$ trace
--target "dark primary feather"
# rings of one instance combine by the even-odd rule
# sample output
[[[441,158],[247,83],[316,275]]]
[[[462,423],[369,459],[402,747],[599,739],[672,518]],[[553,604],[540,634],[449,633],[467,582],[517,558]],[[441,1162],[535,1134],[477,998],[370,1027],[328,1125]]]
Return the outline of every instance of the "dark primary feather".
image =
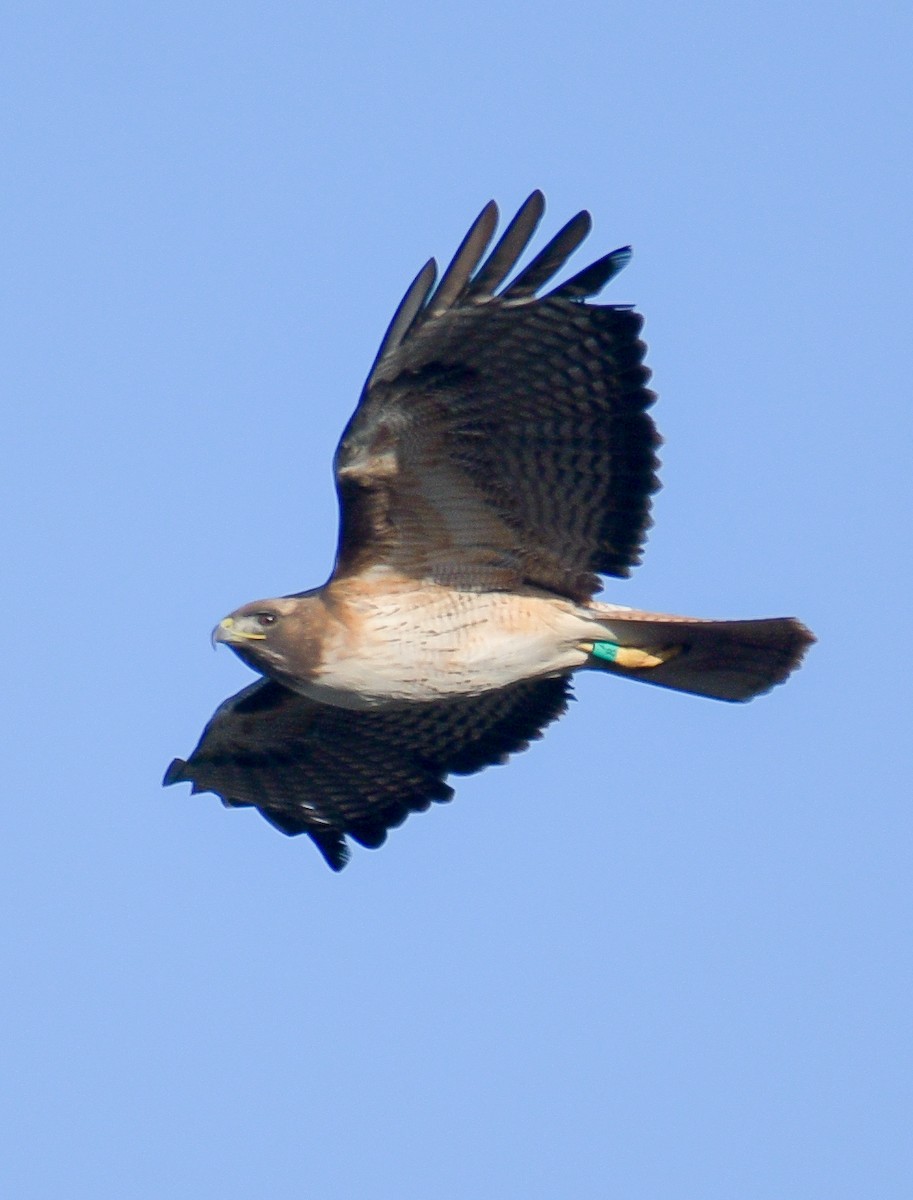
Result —
[[[592,225],[590,213],[583,211],[572,218],[520,274],[507,287],[502,294],[504,299],[518,300],[532,297],[559,271],[589,233]]]
[[[345,835],[370,848],[383,844],[388,829],[400,824],[410,812],[425,811],[433,801],[448,801],[454,793],[444,780],[448,774],[470,774],[522,750],[566,709],[570,689],[567,676],[525,682],[477,697],[461,697],[448,702],[418,704],[398,709],[357,712],[316,703],[269,680],[257,682],[223,703],[213,716],[189,760],[176,759],[167,771],[164,783],[192,782],[194,791],[213,791],[228,805],[257,807],[272,824],[287,834],[308,833],[332,868],[339,871],[348,859]]]
[[[378,362],[391,350],[397,346],[413,323],[416,316],[426,303],[436,280],[437,270],[435,259],[430,259],[417,274],[396,310],[379,348],[371,371],[372,375]]]
[[[463,294],[471,276],[485,252],[497,225],[498,209],[492,200],[482,211],[464,238],[422,315],[424,320],[437,316],[447,311]]]
[[[416,296],[392,324],[356,410],[340,442],[336,461],[341,510],[338,573],[358,572],[374,561],[394,560],[419,492],[439,514],[473,501],[509,532],[497,549],[506,587],[528,581],[582,600],[600,587],[599,574],[626,576],[639,560],[649,520],[650,496],[658,488],[656,449],[660,442],[648,410],[653,401],[640,333],[643,319],[628,307],[582,303],[620,270],[631,256],[628,247],[606,255],[542,297],[535,297],[587,235],[591,221],[585,212],[575,216],[501,293],[494,293],[517,263],[541,215],[541,194],[533,193],[482,266],[476,269],[492,231],[494,206],[487,206],[463,243],[437,291],[416,307]],[[475,528],[462,556],[491,563],[495,548],[482,546]],[[449,475],[445,485],[435,465],[444,459]],[[502,545],[509,540],[516,549],[505,558]]]
[[[513,269],[532,237],[544,213],[545,201],[542,192],[537,190],[533,192],[511,221],[481,269],[475,273],[468,285],[464,299],[470,297],[478,299],[492,296]]]
[[[553,297],[563,297],[580,300],[597,293],[630,262],[632,255],[631,247],[622,247],[606,255],[554,289],[549,295]]]

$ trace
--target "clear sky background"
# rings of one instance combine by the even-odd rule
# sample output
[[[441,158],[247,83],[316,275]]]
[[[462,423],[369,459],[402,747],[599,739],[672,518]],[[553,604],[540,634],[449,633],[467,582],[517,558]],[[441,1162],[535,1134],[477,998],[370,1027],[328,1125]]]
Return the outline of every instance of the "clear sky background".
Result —
[[[436,1200],[899,1198],[913,1189],[910,722],[911,76],[913,18],[907,4],[554,4],[94,3],[10,3],[2,37],[2,385],[3,799],[0,836],[3,1194],[16,1198]],[[489,197],[509,213],[538,185],[550,201],[543,235],[585,206],[595,215],[590,257],[631,241],[636,258],[604,295],[643,310],[663,435],[663,483],[644,567],[607,593],[620,603],[711,616],[800,615],[821,639],[791,684],[748,706],[729,706],[589,676],[571,713],[514,763],[459,782],[457,801],[409,822],[334,877],[306,839],[285,839],[258,817],[159,783],[170,758],[189,753],[215,704],[253,678],[231,653],[210,651],[209,628],[238,603],[321,583],[337,536],[330,458],[396,301],[429,253],[445,260]]]

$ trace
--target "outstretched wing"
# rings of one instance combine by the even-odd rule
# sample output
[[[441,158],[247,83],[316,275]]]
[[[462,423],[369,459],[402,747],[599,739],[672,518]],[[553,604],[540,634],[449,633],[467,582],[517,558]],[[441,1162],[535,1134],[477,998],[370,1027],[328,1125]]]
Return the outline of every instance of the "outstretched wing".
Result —
[[[538,191],[527,200],[483,265],[478,267],[498,220],[493,202],[482,211],[435,290],[433,260],[416,277],[388,329],[357,408],[341,439],[335,462],[341,515],[336,577],[386,565],[408,575],[453,585],[511,588],[526,581],[582,600],[600,587],[596,573],[626,576],[639,560],[649,519],[650,496],[658,486],[655,451],[660,441],[647,410],[654,400],[643,363],[642,318],[628,307],[584,304],[629,261],[628,248],[608,254],[541,298],[536,293],[553,277],[590,230],[589,213],[576,215],[517,277],[499,292],[537,226],[545,204]]]
[[[213,716],[189,760],[174,759],[163,783],[192,782],[192,791],[213,791],[229,806],[255,806],[273,824],[287,834],[308,833],[334,871],[343,868],[349,856],[345,834],[366,847],[378,847],[385,841],[388,829],[401,824],[410,812],[425,811],[433,801],[448,801],[454,793],[444,781],[446,774],[470,774],[522,750],[566,709],[570,690],[567,676],[521,683],[495,692],[438,703],[417,704],[398,709],[357,712],[314,702],[272,681],[259,681],[223,703]]]

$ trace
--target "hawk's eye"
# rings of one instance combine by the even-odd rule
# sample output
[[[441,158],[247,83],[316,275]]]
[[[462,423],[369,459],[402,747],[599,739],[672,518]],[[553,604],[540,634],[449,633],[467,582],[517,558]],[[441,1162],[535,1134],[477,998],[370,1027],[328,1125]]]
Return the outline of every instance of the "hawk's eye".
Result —
[[[270,626],[276,623],[277,619],[276,615],[268,612],[263,612],[256,614],[256,620],[261,627],[266,626]]]

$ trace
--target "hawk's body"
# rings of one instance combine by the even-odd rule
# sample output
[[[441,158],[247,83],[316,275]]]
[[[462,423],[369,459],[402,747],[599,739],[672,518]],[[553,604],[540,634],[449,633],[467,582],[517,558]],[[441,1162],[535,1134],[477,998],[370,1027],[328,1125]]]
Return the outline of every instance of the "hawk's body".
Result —
[[[722,623],[642,612],[593,601],[602,574],[626,575],[639,560],[655,479],[657,436],[651,417],[640,317],[628,308],[585,304],[627,261],[627,250],[608,255],[540,299],[537,295],[589,231],[589,217],[579,213],[505,289],[497,290],[514,267],[542,214],[542,197],[534,192],[480,268],[497,216],[493,204],[484,209],[436,290],[432,262],[419,274],[394,317],[335,460],[341,515],[336,567],[326,586],[311,592],[247,605],[222,622],[215,633],[266,678],[223,704],[188,762],[174,760],[165,782],[191,781],[195,790],[214,790],[229,804],[253,804],[286,833],[308,832],[335,869],[346,862],[345,833],[366,845],[378,845],[407,814],[452,794],[443,776],[474,771],[522,748],[565,708],[571,671],[589,667],[719,699],[745,700],[787,678],[812,638],[792,618]]]
[[[417,587],[415,580],[381,578],[377,580],[348,581],[330,590],[329,603],[321,595],[313,601],[330,614],[321,659],[312,676],[294,689],[319,700],[358,710],[395,703],[439,701],[455,695],[474,696],[524,680],[553,674],[584,665],[587,655],[577,648],[581,640],[603,637],[603,631],[572,602],[542,594],[460,590],[432,583]]]

